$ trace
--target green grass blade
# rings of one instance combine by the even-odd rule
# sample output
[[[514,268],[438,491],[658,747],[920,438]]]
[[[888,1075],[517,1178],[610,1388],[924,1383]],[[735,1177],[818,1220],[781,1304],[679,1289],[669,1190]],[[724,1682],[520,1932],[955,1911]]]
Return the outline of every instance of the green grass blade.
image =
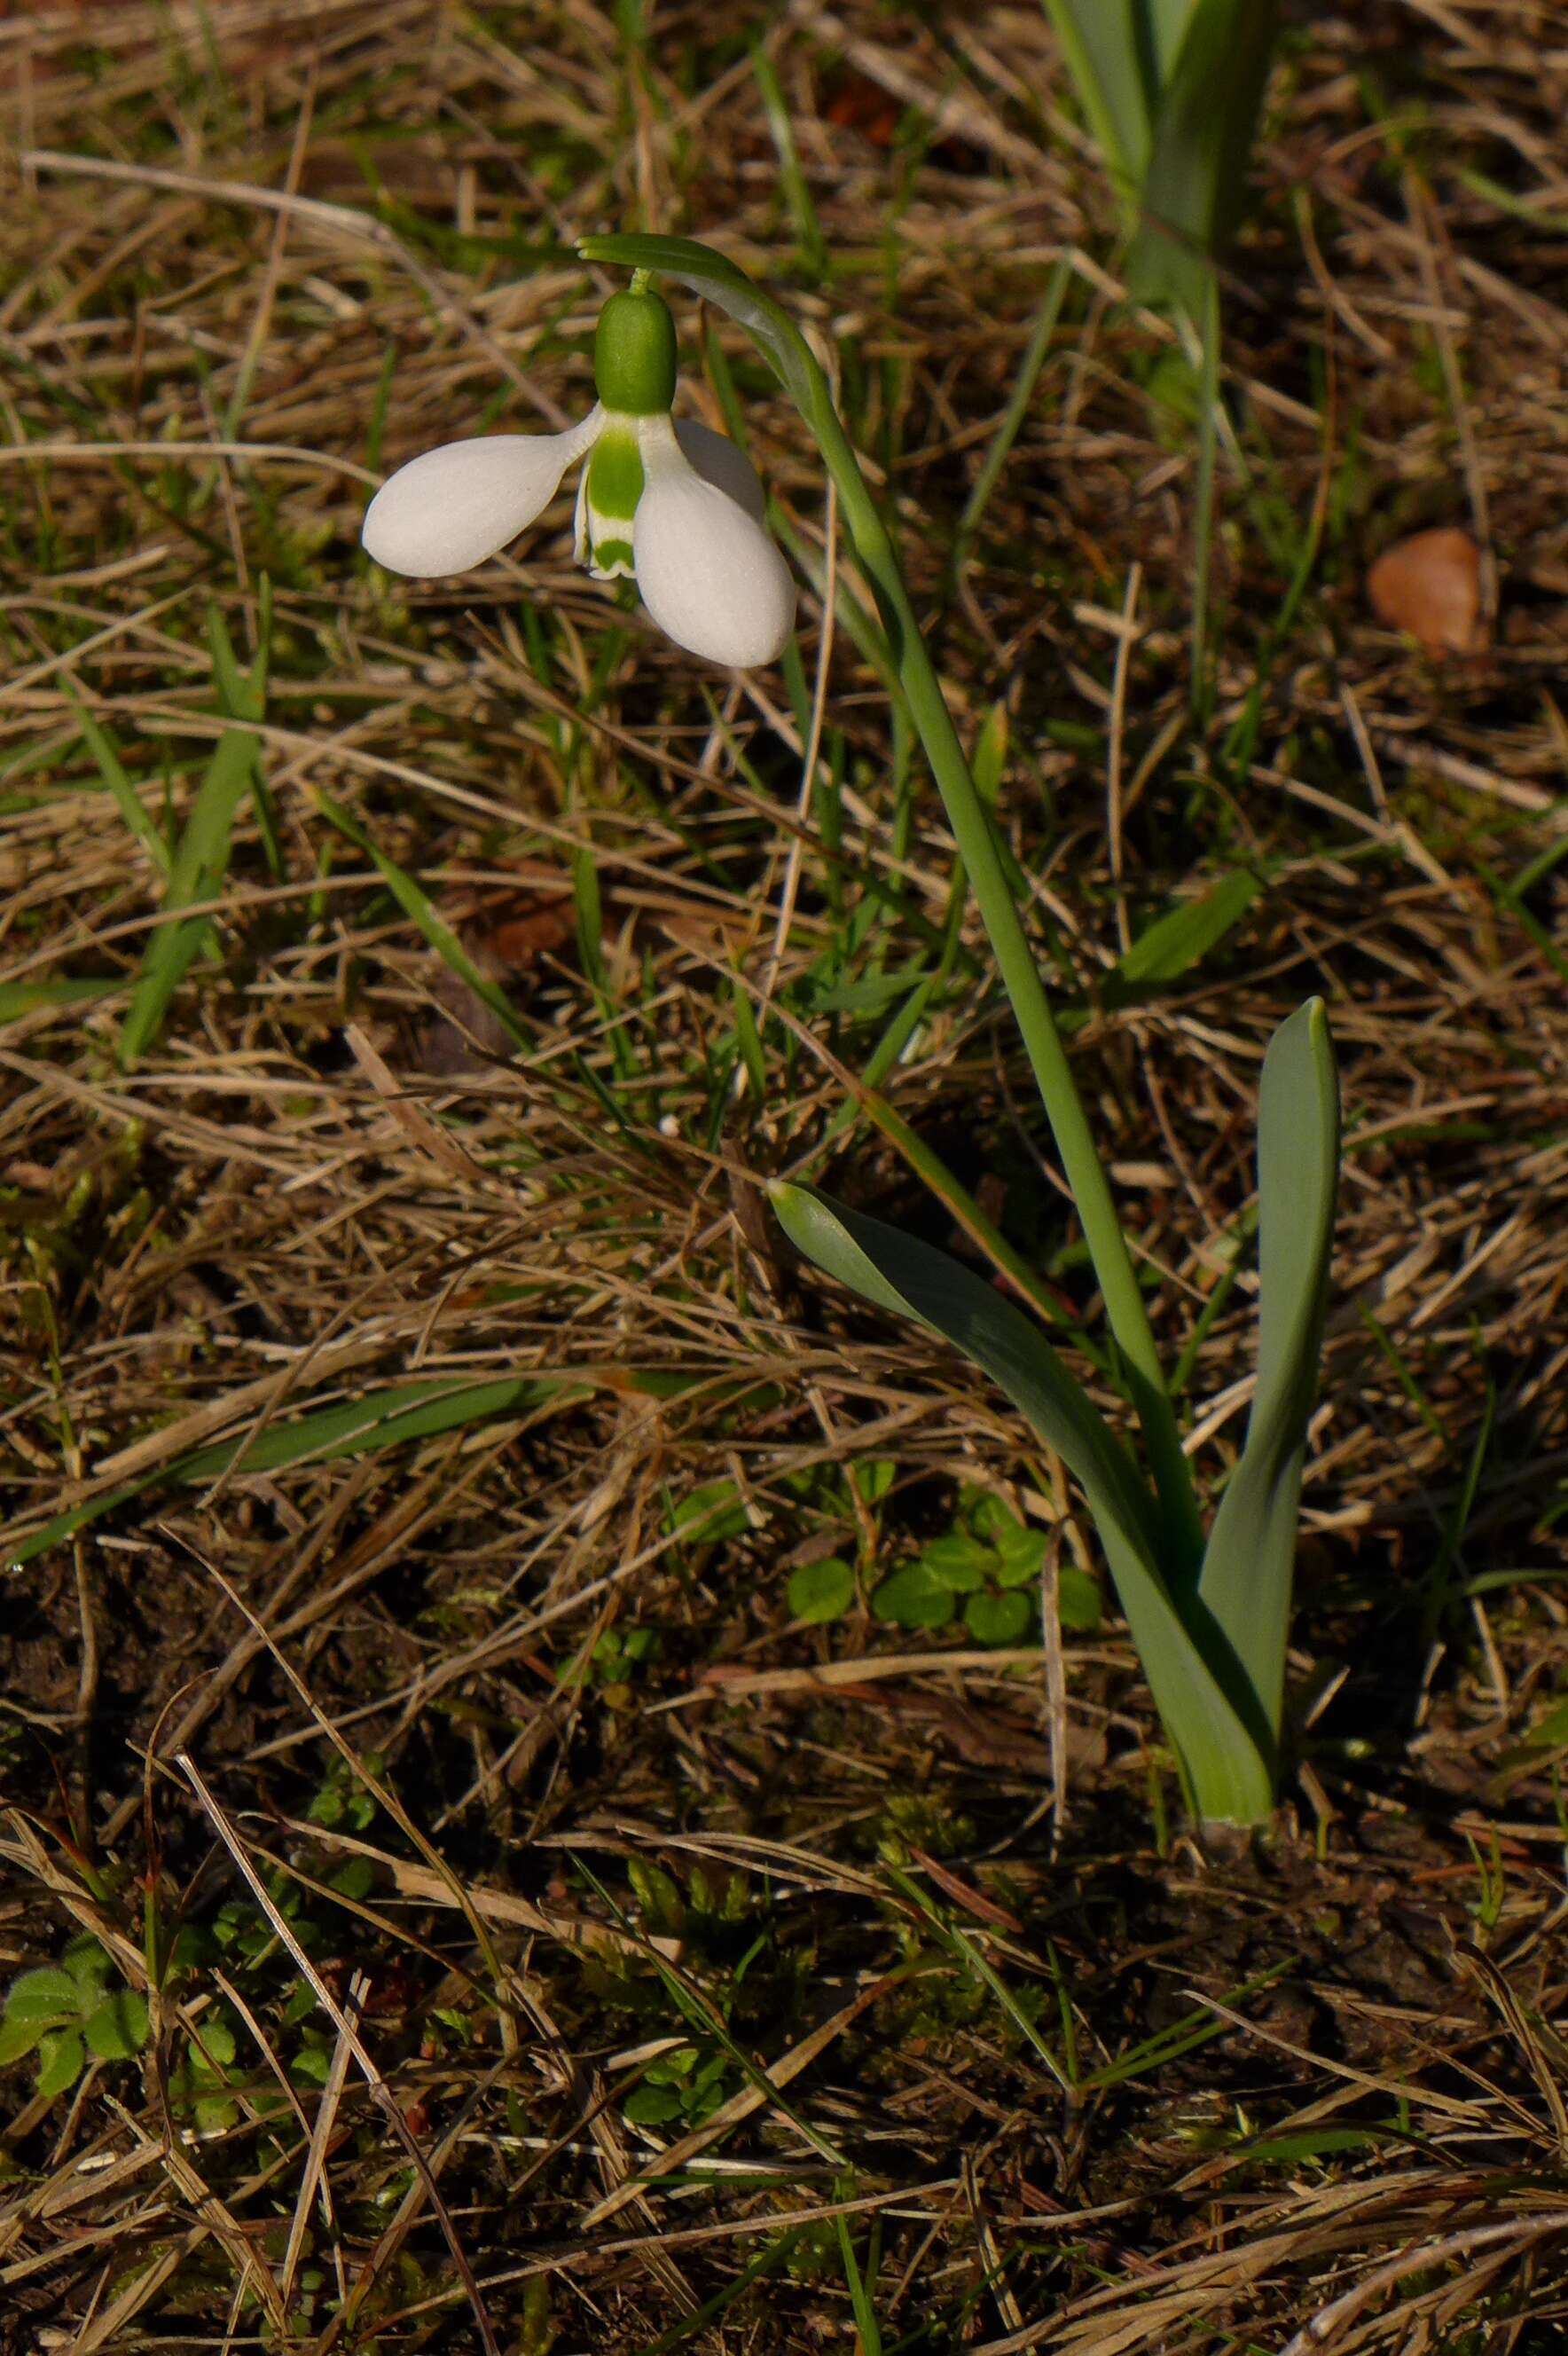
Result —
[[[5,1562],[15,1568],[155,1486],[200,1483],[230,1473],[243,1474],[283,1470],[308,1461],[325,1462],[394,1446],[458,1428],[517,1414],[570,1387],[564,1379],[515,1378],[458,1384],[439,1376],[383,1390],[270,1425],[254,1439],[229,1439],[203,1447],[65,1512],[6,1547]],[[573,1386],[585,1394],[590,1385]]]
[[[76,978],[66,977],[30,982],[20,982],[0,985],[0,1026],[43,1007],[86,1003],[113,992],[124,985],[116,978]]]
[[[220,711],[229,717],[259,724],[264,718],[270,662],[272,603],[270,580],[261,574],[258,597],[258,651],[248,672],[240,669],[224,617],[216,603],[208,604],[207,630]],[[265,778],[260,737],[255,737],[250,786],[263,848],[273,879],[281,881],[285,872],[276,813]]]
[[[249,729],[228,732],[221,737],[197,787],[192,809],[168,874],[163,917],[150,937],[122,1031],[118,1057],[123,1070],[130,1070],[157,1037],[175,992],[211,928],[209,916],[181,917],[183,908],[215,897],[221,889],[227,873],[234,816],[249,787],[255,756],[255,738]]]
[[[317,805],[334,827],[374,862],[396,901],[452,971],[496,1014],[514,1044],[520,1048],[531,1046],[531,1037],[502,990],[481,972],[417,881],[379,847],[366,829],[327,794],[318,789],[315,795]]]
[[[1221,942],[1249,911],[1262,888],[1262,879],[1247,870],[1235,870],[1200,897],[1171,908],[1145,929],[1119,960],[1105,988],[1106,1003],[1117,1004],[1148,988],[1166,985],[1178,980]]]
[[[777,154],[780,183],[795,226],[802,263],[816,279],[827,279],[829,264],[828,250],[796,147],[789,109],[772,60],[759,41],[752,44],[751,62],[767,124]]]
[[[1197,1590],[1245,1670],[1272,1729],[1279,1726],[1306,1431],[1317,1395],[1339,1161],[1339,1108],[1336,1062],[1323,1003],[1313,998],[1279,1027],[1267,1051],[1260,1087],[1259,1121],[1260,1305],[1257,1384],[1243,1453],[1220,1504],[1200,1575]]]
[[[970,552],[1009,454],[1029,408],[1054,336],[1072,270],[1071,260],[1065,257],[1053,267],[1005,413],[994,434],[962,514],[944,574],[944,595],[949,597],[964,571]]]
[[[63,691],[76,713],[81,735],[127,827],[143,846],[158,874],[166,878],[171,866],[171,852],[162,834],[144,809],[107,732],[78,701],[68,682]]]
[[[1223,1651],[1186,1625],[1161,1567],[1166,1544],[1156,1506],[1132,1460],[1040,1330],[980,1277],[940,1252],[880,1221],[862,1216],[805,1187],[778,1181],[770,1190],[775,1212],[790,1238],[805,1255],[869,1301],[936,1331],[989,1374],[1047,1444],[1061,1457],[1084,1491],[1157,1705],[1189,1782],[1194,1804],[1204,1817],[1259,1822],[1273,1807],[1272,1747],[1245,1683]]]

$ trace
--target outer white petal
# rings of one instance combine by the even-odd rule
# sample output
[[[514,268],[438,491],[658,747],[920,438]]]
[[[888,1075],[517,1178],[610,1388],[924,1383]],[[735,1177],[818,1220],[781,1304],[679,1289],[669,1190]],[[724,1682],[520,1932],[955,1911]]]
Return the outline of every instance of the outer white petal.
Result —
[[[568,465],[590,444],[598,432],[602,413],[597,408],[579,425],[560,434],[485,436],[448,444],[420,455],[391,477],[372,499],[362,528],[362,542],[374,560],[393,572],[425,578],[471,570],[499,551],[539,516],[552,498]]]
[[[789,639],[795,611],[795,585],[778,549],[745,506],[698,473],[685,457],[667,419],[644,420],[639,436],[646,479],[632,529],[638,589],[653,619],[678,646],[714,662],[743,669],[776,660]]]
[[[738,443],[695,420],[675,420],[675,433],[680,449],[699,476],[735,501],[760,523],[765,509],[765,493],[752,462]]]

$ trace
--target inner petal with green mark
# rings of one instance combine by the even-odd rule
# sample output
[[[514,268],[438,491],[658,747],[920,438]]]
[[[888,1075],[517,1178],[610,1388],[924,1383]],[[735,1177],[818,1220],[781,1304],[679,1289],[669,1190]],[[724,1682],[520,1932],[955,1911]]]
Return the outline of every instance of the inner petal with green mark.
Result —
[[[577,519],[576,555],[595,578],[607,580],[633,574],[632,523],[644,487],[645,473],[634,423],[614,417],[606,423],[595,442],[581,482]]]

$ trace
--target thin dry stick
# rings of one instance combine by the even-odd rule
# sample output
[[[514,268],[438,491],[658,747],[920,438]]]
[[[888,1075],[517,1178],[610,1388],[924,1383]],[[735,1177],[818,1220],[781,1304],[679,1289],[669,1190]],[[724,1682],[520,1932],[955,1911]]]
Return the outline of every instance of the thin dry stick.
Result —
[[[330,2229],[333,2221],[330,2190],[325,2171],[326,2153],[342,2097],[349,2061],[348,2023],[358,2024],[370,1985],[368,1975],[357,1972],[351,1976],[347,1991],[345,2014],[315,2116],[283,2260],[281,2292],[285,2310],[291,2298],[312,2203],[319,2185],[324,2219]]]
[[[380,478],[356,462],[336,455],[286,444],[209,439],[204,440],[69,442],[36,441],[0,446],[0,462],[94,462],[124,458],[165,459],[172,456],[222,457],[286,461],[348,476],[374,489]],[[71,649],[72,660],[85,649],[80,648]]]
[[[474,2273],[421,2149],[390,2089],[363,2043],[349,2015],[335,1998],[251,1864],[244,1845],[187,1752],[176,1753],[176,1762],[189,1782],[203,1810],[235,1862],[277,1937],[281,1940],[357,2062],[373,2098],[420,2177],[467,2294],[487,2356],[502,2355]]]

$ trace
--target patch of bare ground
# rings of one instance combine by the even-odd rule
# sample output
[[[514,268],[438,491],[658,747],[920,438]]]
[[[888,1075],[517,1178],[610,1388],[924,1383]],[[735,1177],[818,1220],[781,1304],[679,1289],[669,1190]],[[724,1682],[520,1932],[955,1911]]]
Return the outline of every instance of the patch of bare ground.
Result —
[[[1160,324],[1118,301],[1115,223],[1042,14],[939,6],[741,11],[352,2],[46,7],[0,23],[0,1951],[7,1976],[58,1970],[48,2051],[9,2053],[0,2116],[0,2350],[1531,2351],[1552,2344],[1568,2286],[1563,1927],[1568,19],[1558,4],[1413,1],[1292,16],[1229,290],[1212,691],[1189,697],[1193,471],[1185,362]],[[964,1483],[997,1490],[1047,1535],[1052,1580],[1094,1574],[1092,1537],[1059,1469],[937,1348],[898,1334],[787,1261],[752,1181],[784,1167],[965,1247],[835,1073],[859,1071],[923,974],[941,970],[886,1098],[1095,1332],[1089,1286],[1004,1008],[967,919],[950,925],[953,853],[847,615],[821,663],[827,509],[795,415],[723,324],[684,316],[687,401],[716,423],[733,396],[808,584],[800,668],[719,681],[694,669],[538,532],[473,580],[393,584],[357,551],[368,489],[391,464],[495,423],[555,427],[586,401],[595,312],[571,240],[604,226],[707,234],[770,276],[832,359],[966,733],[1002,746],[998,810],[1216,1486],[1233,1460],[1252,1367],[1253,1108],[1263,1043],[1310,991],[1328,1001],[1343,1067],[1348,1157],[1292,1657],[1292,1796],[1250,1846],[1200,1848],[1181,1828],[1147,1692],[1108,1602],[1101,1624],[1004,1649],[901,1627],[870,1604]],[[1366,569],[1417,531],[1461,527],[1484,553],[1476,650],[1438,658],[1375,618]],[[199,900],[211,922],[149,1018],[167,866],[226,736],[259,750]],[[1238,868],[1258,880],[1244,916],[1200,967],[1136,995],[1114,969],[1150,921]],[[972,535],[957,536],[1053,265],[1071,291],[1024,426]],[[853,1558],[858,1601],[825,1627],[791,1621],[790,1572],[833,1551]],[[779,78],[799,177],[793,201],[748,42]],[[733,982],[783,1019],[763,1023],[759,1088]]]

